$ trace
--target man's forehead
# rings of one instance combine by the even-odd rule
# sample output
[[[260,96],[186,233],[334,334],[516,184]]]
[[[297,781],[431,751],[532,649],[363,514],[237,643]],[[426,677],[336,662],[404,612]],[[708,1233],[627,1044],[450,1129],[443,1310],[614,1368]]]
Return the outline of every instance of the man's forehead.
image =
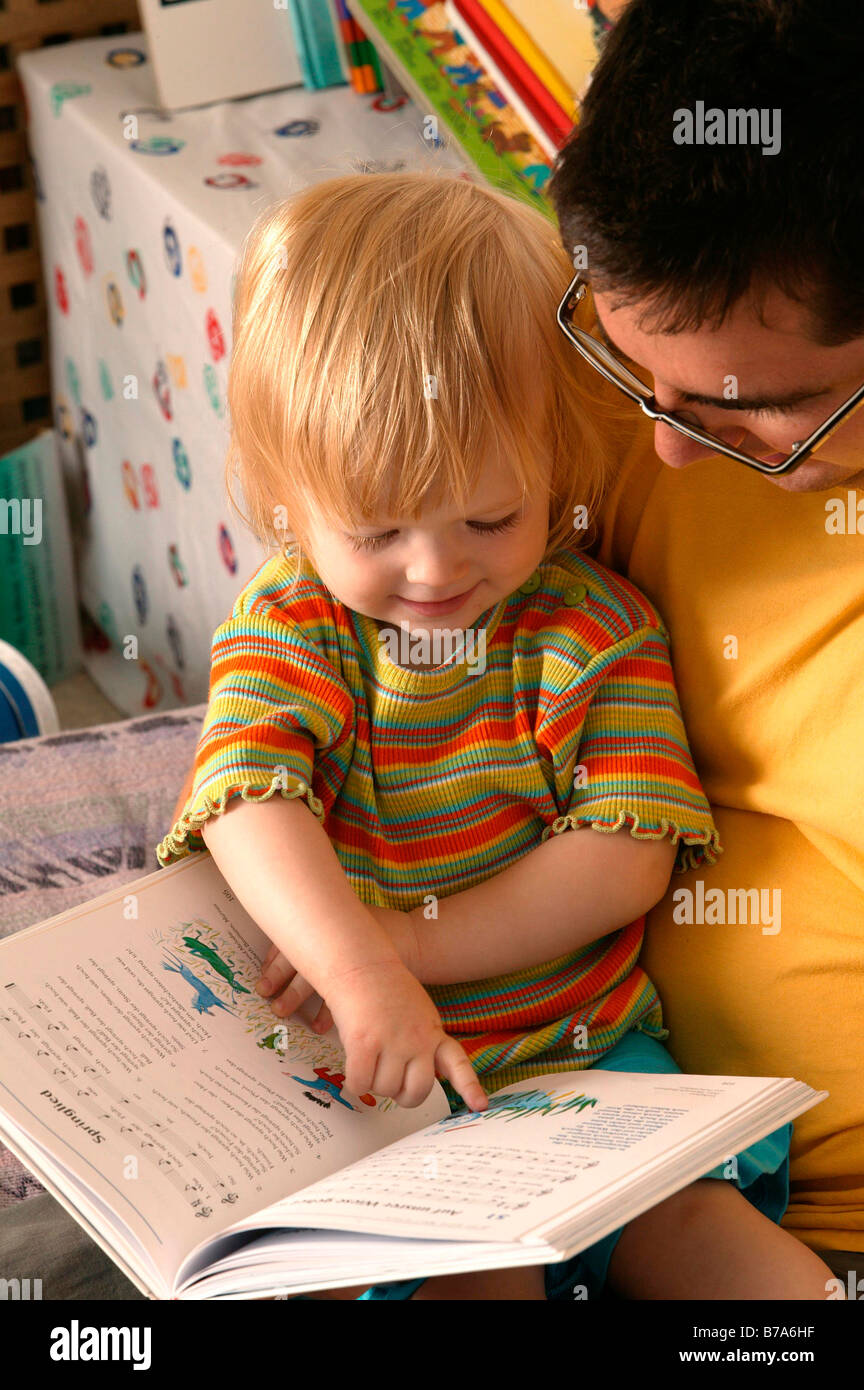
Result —
[[[795,298],[783,291],[776,283],[754,280],[748,289],[725,309],[712,310],[710,304],[705,306],[705,321],[696,328],[684,327],[679,335],[704,337],[749,336],[759,332],[801,343],[811,348],[819,349],[815,309],[821,292],[815,288]],[[649,333],[669,331],[666,325],[681,321],[681,303],[672,296],[665,298],[656,292],[641,296],[634,292],[622,292],[613,285],[591,285],[593,299],[602,303],[606,315],[624,315],[638,323],[642,331]],[[716,322],[722,312],[722,322]]]
[[[806,334],[813,321],[804,307],[776,291],[765,295],[759,304],[745,297],[734,305],[720,325],[706,323],[702,328],[673,333],[655,329],[643,303],[625,303],[611,292],[594,291],[595,331],[613,355],[643,366],[674,389],[681,398],[696,404],[708,404],[731,410],[759,409],[768,406],[793,406],[829,396],[841,383],[864,378],[864,337],[836,347],[818,345]],[[722,393],[725,380],[734,377],[738,389],[734,400]]]

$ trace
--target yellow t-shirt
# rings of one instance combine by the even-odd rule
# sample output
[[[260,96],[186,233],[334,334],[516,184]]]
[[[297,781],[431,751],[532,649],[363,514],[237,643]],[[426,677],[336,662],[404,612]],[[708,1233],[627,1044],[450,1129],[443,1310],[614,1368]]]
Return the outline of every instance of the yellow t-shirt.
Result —
[[[831,1095],[795,1120],[791,1167],[791,1199],[783,1224],[810,1246],[864,1252],[864,495],[842,485],[828,492],[793,494],[734,461],[711,459],[674,471],[653,453],[653,428],[640,418],[603,517],[599,559],[629,577],[655,603],[670,632],[673,664],[691,750],[726,852],[714,867],[675,876],[664,899],[650,914],[641,961],[660,992],[672,1054],[686,1072],[791,1076]],[[862,534],[854,530],[859,503]]]

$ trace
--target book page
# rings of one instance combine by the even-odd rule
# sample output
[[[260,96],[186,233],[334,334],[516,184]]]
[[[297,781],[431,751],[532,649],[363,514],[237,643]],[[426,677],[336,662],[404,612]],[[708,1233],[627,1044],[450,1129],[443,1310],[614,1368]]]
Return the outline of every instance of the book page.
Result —
[[[758,1103],[797,1088],[801,1094],[798,1112],[824,1096],[802,1085],[783,1079],[628,1073],[594,1069],[560,1072],[509,1085],[491,1095],[487,1112],[461,1110],[279,1203],[272,1213],[288,1224],[434,1239],[521,1241],[599,1202],[610,1191],[620,1203],[621,1191],[643,1179],[652,1165],[675,1168],[674,1154],[714,1129],[716,1157],[706,1160],[704,1172],[727,1156],[721,1130]],[[766,1134],[779,1122],[763,1125]]]
[[[446,1097],[437,1082],[423,1106],[408,1110],[374,1094],[353,1095],[344,1086],[344,1054],[335,1029],[316,1035],[298,1016],[281,1023],[253,988],[270,943],[233,896],[209,854],[198,854],[0,943],[0,1109],[49,1156],[74,1175],[119,1217],[169,1283],[184,1257],[204,1239],[320,1177],[450,1113]],[[318,996],[303,1008],[313,1018]]]

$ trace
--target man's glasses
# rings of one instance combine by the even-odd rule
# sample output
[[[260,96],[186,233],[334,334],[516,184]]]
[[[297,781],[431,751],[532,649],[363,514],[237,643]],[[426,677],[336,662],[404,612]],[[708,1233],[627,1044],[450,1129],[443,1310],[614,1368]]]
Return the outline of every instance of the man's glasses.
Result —
[[[797,467],[832,435],[839,425],[864,403],[864,384],[806,439],[793,444],[792,450],[786,458],[774,465],[743,452],[675,415],[659,410],[654,393],[601,343],[573,323],[574,312],[587,293],[588,286],[582,272],[578,272],[567,289],[557,311],[557,324],[583,357],[608,381],[617,387],[651,419],[668,425],[709,450],[733,459],[765,474],[774,475],[785,474]]]

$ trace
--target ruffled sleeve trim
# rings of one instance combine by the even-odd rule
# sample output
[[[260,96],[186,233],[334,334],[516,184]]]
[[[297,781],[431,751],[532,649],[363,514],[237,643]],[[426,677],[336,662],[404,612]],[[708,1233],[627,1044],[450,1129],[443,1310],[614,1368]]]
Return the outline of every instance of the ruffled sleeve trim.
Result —
[[[559,834],[571,828],[578,829],[589,827],[601,833],[614,833],[629,824],[631,837],[644,840],[660,840],[668,837],[678,848],[673,872],[682,873],[692,869],[715,864],[723,851],[716,828],[700,830],[685,829],[664,818],[660,820],[659,827],[642,825],[640,813],[621,809],[615,819],[569,813],[559,817],[542,832],[541,841],[553,834]]]
[[[203,839],[196,831],[212,816],[224,814],[229,801],[237,792],[244,801],[266,801],[279,791],[284,799],[305,798],[311,810],[320,821],[324,821],[324,807],[320,799],[314,795],[308,783],[279,772],[266,787],[248,780],[229,783],[217,801],[204,794],[194,800],[201,803],[201,808],[190,812],[185,811],[155,849],[160,865],[164,867],[194,851],[207,849]]]

